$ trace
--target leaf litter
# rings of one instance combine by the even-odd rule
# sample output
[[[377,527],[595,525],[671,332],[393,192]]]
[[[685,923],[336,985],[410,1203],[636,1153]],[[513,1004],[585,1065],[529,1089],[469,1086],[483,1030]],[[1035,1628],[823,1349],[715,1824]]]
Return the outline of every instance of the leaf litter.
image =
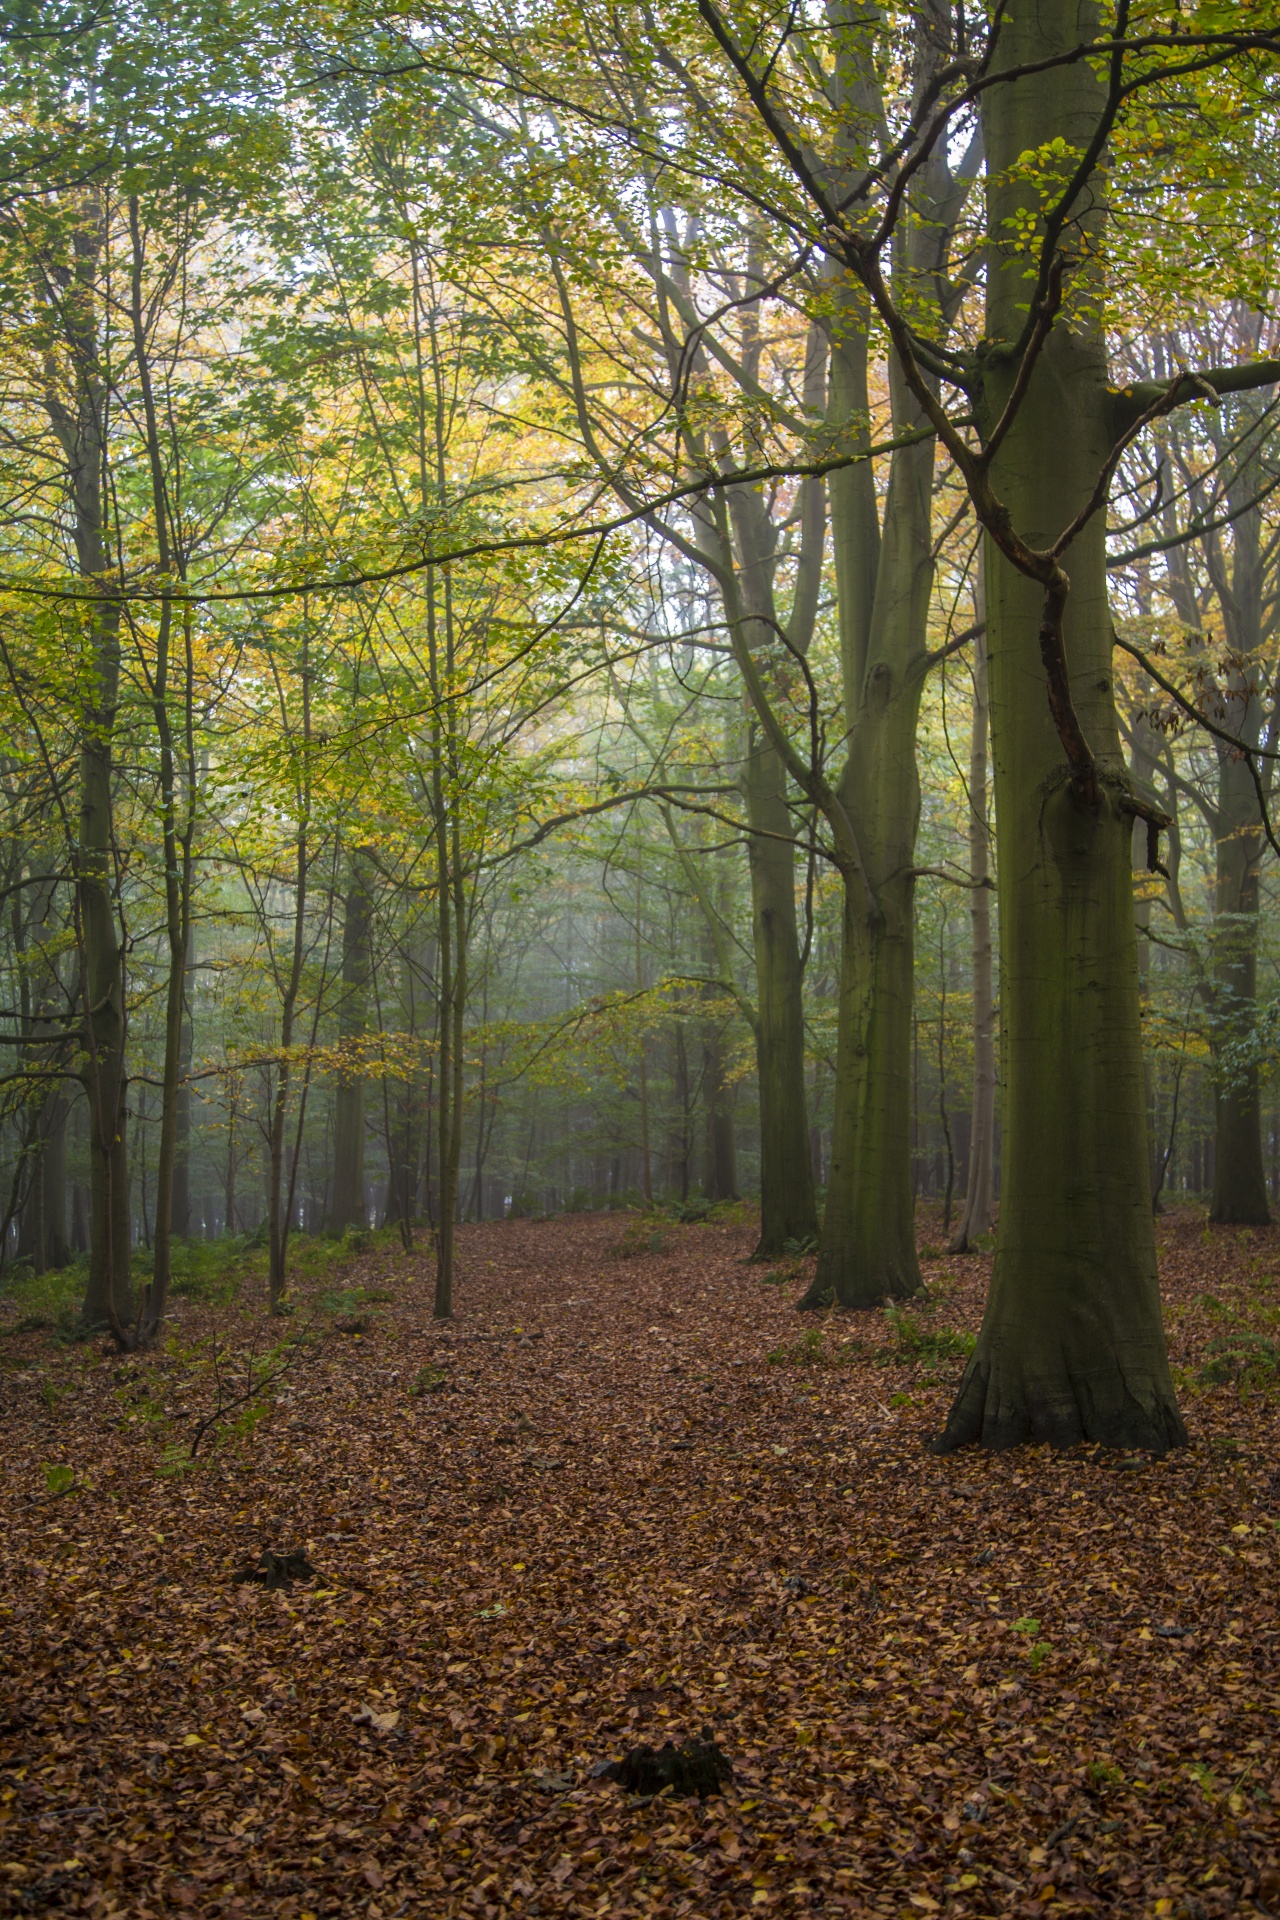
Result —
[[[432,1325],[425,1262],[375,1246],[350,1269],[375,1300],[360,1339],[310,1339],[262,1404],[187,1471],[174,1471],[209,1390],[196,1356],[212,1334],[250,1357],[270,1336],[258,1312],[188,1308],[170,1351],[127,1361],[13,1332],[0,1345],[5,1531],[0,1552],[0,1912],[138,1916],[390,1916],[857,1914],[1218,1916],[1280,1913],[1276,1812],[1277,1307],[1280,1234],[1214,1228],[1183,1212],[1160,1223],[1169,1339],[1193,1445],[1161,1461],[1089,1450],[928,1455],[980,1315],[989,1259],[926,1257],[930,1299],[904,1316],[795,1316],[810,1262],[795,1261],[785,1289],[746,1263],[750,1233],[726,1224],[675,1225],[620,1262],[615,1221],[587,1215],[462,1229],[458,1320]],[[716,1753],[714,1796],[655,1793],[644,1759],[702,1747]]]

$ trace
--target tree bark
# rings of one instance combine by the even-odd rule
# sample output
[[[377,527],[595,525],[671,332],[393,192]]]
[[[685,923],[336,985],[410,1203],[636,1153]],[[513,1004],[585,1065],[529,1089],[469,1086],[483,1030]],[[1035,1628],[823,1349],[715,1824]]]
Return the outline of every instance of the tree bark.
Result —
[[[1210,1037],[1215,1057],[1233,1042],[1246,1042],[1255,1027],[1260,903],[1259,870],[1264,846],[1259,800],[1249,763],[1219,741]],[[1228,489],[1229,505],[1239,508],[1232,525],[1232,564],[1228,580],[1215,542],[1207,543],[1228,641],[1239,662],[1225,689],[1223,724],[1249,749],[1262,744],[1263,713],[1255,661],[1264,639],[1265,568],[1261,509],[1251,500],[1263,476],[1253,443]],[[1218,1071],[1215,1087],[1215,1163],[1210,1219],[1220,1223],[1269,1224],[1270,1216],[1262,1143],[1261,1093],[1258,1067],[1233,1065],[1227,1072]],[[1239,410],[1254,410],[1247,399]],[[1257,351],[1257,333],[1248,344]]]
[[[67,1142],[68,1102],[62,1081],[50,1079],[47,1091],[36,1100],[32,1121],[26,1191],[19,1218],[18,1257],[29,1259],[36,1274],[65,1266],[70,1258],[67,1233]],[[65,1043],[55,1044],[66,1032],[67,999],[62,986],[58,953],[48,953],[56,882],[52,879],[36,881],[27,892],[29,911],[24,911],[24,889],[13,895],[13,941],[19,967],[22,1030],[33,1042],[26,1059],[31,1071],[45,1073],[56,1066]],[[53,856],[43,850],[37,854],[43,871]]]
[[[191,1235],[191,1198],[190,1175],[191,1140],[191,1090],[190,1079],[193,1063],[194,1037],[194,999],[196,968],[194,929],[189,922],[187,932],[187,951],[184,983],[178,1081],[175,1105],[175,1144],[172,1189],[172,1234],[183,1240]]]
[[[296,1011],[303,975],[311,857],[310,822],[311,669],[309,635],[309,607],[304,598],[302,613],[301,698],[301,741],[295,744],[301,763],[295,774],[296,809],[293,925],[288,970],[282,977],[276,970],[280,994],[280,1050],[268,1124],[268,1220],[269,1254],[268,1283],[269,1310],[274,1316],[286,1311],[287,1251],[292,1222],[293,1178],[286,1189],[285,1127],[289,1106]],[[296,1155],[292,1174],[296,1180]]]
[[[761,1171],[761,1230],[753,1258],[764,1260],[782,1254],[788,1241],[801,1244],[816,1237],[818,1222],[809,1154],[801,961],[796,912],[793,822],[786,800],[786,775],[778,756],[751,722],[744,781],[748,814],[753,943],[757,981],[755,1037],[760,1111]]]
[[[1094,1442],[1159,1451],[1186,1440],[1169,1373],[1160,1310],[1149,1184],[1135,930],[1130,874],[1131,813],[1114,707],[1103,515],[1095,512],[1063,558],[1071,574],[1063,628],[1072,702],[1099,771],[1093,803],[1074,779],[1048,701],[1039,645],[1046,593],[987,542],[986,561],[1000,912],[1004,1168],[998,1248],[983,1326],[938,1445]],[[1104,197],[1092,182],[1076,215],[1072,322],[1052,325],[1017,415],[991,466],[992,485],[1022,539],[1048,549],[1092,497],[1117,437],[1095,286],[1078,260],[1089,235],[1095,260]],[[1026,320],[1026,253],[1008,238],[1036,203],[1015,169],[1019,156],[1059,137],[1074,154],[1085,149],[1103,110],[1100,80],[1088,63],[1078,61],[993,87],[984,100],[990,230],[986,372],[977,412],[988,433],[1011,393],[1016,368],[1000,347],[1019,338]],[[996,70],[1049,60],[1095,34],[1097,11],[1079,0],[1041,0],[1004,18],[994,61]]]
[[[970,905],[971,929],[974,1069],[969,1163],[964,1212],[947,1251],[962,1254],[991,1229],[994,1199],[994,1141],[996,1082],[991,893],[985,883],[989,875],[989,832],[987,806],[989,706],[986,636],[979,632],[973,644],[973,701],[969,774],[969,864],[973,885]]]
[[[84,197],[71,237],[71,262],[41,262],[40,292],[52,331],[66,351],[72,390],[61,394],[51,373],[43,401],[62,450],[78,571],[98,597],[85,616],[85,692],[79,713],[78,828],[72,853],[76,937],[80,964],[83,1063],[79,1070],[88,1101],[90,1181],[89,1269],[82,1312],[87,1325],[110,1324],[119,1342],[131,1313],[131,1247],[127,1145],[127,1023],[124,948],[116,918],[113,743],[120,683],[120,600],[113,595],[103,484],[107,461],[107,387],[99,351],[99,269],[105,235],[105,211],[91,190]]]
[[[1214,924],[1212,948],[1211,1041],[1218,1069],[1214,1092],[1215,1126],[1214,1178],[1209,1217],[1213,1222],[1266,1225],[1270,1216],[1262,1143],[1261,1091],[1258,1065],[1221,1067],[1223,1048],[1248,1038],[1256,1021],[1259,885],[1262,834],[1257,796],[1248,763],[1220,748],[1218,778]],[[1229,724],[1245,745],[1257,747],[1261,733],[1261,705],[1251,679],[1237,674],[1228,699]]]
[[[328,1225],[337,1233],[350,1226],[367,1227],[365,1188],[365,1081],[363,1060],[344,1059],[339,1069],[334,1100],[334,1140],[332,1191]],[[367,864],[358,849],[353,852],[343,920],[342,997],[339,1012],[339,1036],[342,1050],[359,1048],[367,1027],[366,996],[369,976],[372,903]]]
[[[932,505],[935,441],[928,435],[893,452],[881,528],[870,460],[831,477],[831,523],[839,603],[841,668],[848,751],[837,794],[860,858],[860,871],[845,863],[831,1159],[815,1280],[799,1305],[862,1308],[918,1292],[921,1282],[915,1243],[911,1153],[911,1064],[914,985],[914,865],[920,806],[916,743],[920,701],[928,665],[927,634],[934,571]],[[911,207],[894,236],[894,287],[898,300],[938,302],[949,236],[967,196],[967,175],[953,173],[945,155],[935,152],[917,172]],[[834,285],[828,425],[854,447],[869,446],[868,316],[865,298],[846,280]],[[854,159],[874,135],[879,90],[859,32],[853,31],[842,55],[845,158]],[[917,21],[916,88],[926,87],[952,31],[945,10],[930,4]],[[888,372],[894,438],[918,434],[928,423],[894,360]],[[939,319],[944,335],[959,299],[951,292],[941,298]]]
[[[845,876],[831,1159],[821,1244],[813,1281],[802,1307],[830,1300],[845,1308],[860,1308],[920,1291],[911,1174],[911,1049],[914,990],[914,851],[920,805],[915,743],[926,656],[924,645],[932,580],[931,502],[934,444],[931,438],[894,455],[861,678],[847,692],[851,713],[849,752],[839,796],[854,827],[874,905],[858,877]],[[905,398],[898,394],[894,419],[912,415]],[[833,505],[833,528],[843,533]]]

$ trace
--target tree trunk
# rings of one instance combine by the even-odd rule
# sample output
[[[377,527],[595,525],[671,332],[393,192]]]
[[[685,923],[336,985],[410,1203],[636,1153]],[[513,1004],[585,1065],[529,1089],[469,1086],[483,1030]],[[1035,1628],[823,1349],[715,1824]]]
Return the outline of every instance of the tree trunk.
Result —
[[[368,1225],[365,1192],[365,1081],[363,1060],[344,1060],[339,1069],[334,1105],[333,1183],[328,1225],[335,1231]],[[353,853],[344,913],[342,965],[342,998],[339,1013],[339,1033],[343,1053],[358,1048],[365,1034],[367,1021],[366,994],[369,976],[372,903],[366,863],[358,850]]]
[[[56,883],[51,879],[36,882],[29,890],[19,890],[13,895],[13,934],[15,954],[20,958],[21,1029],[33,1043],[27,1051],[28,1070],[45,1073],[56,1066],[66,1046],[66,997],[60,980],[58,951],[50,955],[48,945],[56,930],[51,922]],[[35,1273],[66,1266],[69,1256],[67,1235],[66,1142],[68,1104],[61,1080],[50,1079],[48,1091],[37,1101],[33,1116],[26,1191],[19,1218],[18,1257],[30,1260]],[[36,856],[44,869],[54,856],[43,849]],[[24,915],[24,891],[30,901],[29,916]]]
[[[893,453],[881,529],[870,460],[831,478],[831,521],[839,607],[841,675],[849,751],[838,794],[862,868],[845,861],[832,1147],[821,1243],[814,1279],[801,1307],[828,1301],[856,1309],[917,1292],[921,1284],[915,1244],[911,1148],[911,1072],[914,981],[914,864],[920,805],[916,744],[934,569],[932,512],[935,443],[930,435]],[[937,151],[917,171],[911,217],[894,233],[893,278],[898,300],[936,301],[941,282],[937,272],[968,190]],[[865,297],[838,279],[834,288],[827,422],[849,445],[869,445],[868,330]],[[849,34],[839,67],[846,155],[857,150],[874,121],[878,86],[857,32]],[[916,22],[916,89],[927,87],[952,29],[945,9],[926,4]],[[907,438],[927,425],[922,408],[891,360],[889,378],[893,436]],[[957,302],[949,295],[940,316],[944,332]]]
[[[1049,707],[1039,641],[1046,596],[987,541],[986,572],[999,874],[1005,1161],[998,1249],[982,1330],[938,1445],[1094,1442],[1159,1451],[1186,1440],[1171,1383],[1162,1328],[1150,1200],[1126,774],[1115,720],[1103,516],[1097,513],[1063,556],[1072,581],[1065,613],[1065,642],[1074,708],[1099,768],[1097,804],[1079,798]],[[1105,349],[1077,236],[1071,286],[1072,320],[1054,324],[991,474],[1021,538],[1048,548],[1092,496],[1118,434],[1118,417],[1108,391]],[[1091,66],[1076,61],[991,88],[984,101],[990,231],[1000,242],[990,255],[987,327],[991,350],[977,412],[985,432],[1000,415],[1016,371],[999,344],[1017,339],[1026,321],[1027,255],[1008,239],[1034,202],[1028,184],[1016,178],[1018,156],[1060,138],[1072,154],[1085,148],[1101,112],[1101,85]],[[1004,19],[994,69],[1050,60],[1094,36],[1097,12],[1076,0],[1043,0]],[[1104,198],[1091,184],[1078,227],[1098,237]]]
[[[72,854],[76,938],[80,964],[83,1065],[80,1074],[88,1100],[90,1183],[89,1270],[82,1312],[87,1325],[109,1323],[119,1342],[131,1313],[129,1184],[126,1142],[127,1088],[124,949],[116,919],[114,894],[113,739],[119,694],[121,605],[108,584],[111,566],[103,490],[107,459],[107,389],[99,354],[99,290],[97,277],[105,236],[105,214],[94,193],[88,192],[77,212],[69,262],[41,263],[50,327],[66,349],[71,372],[71,392],[61,393],[53,373],[42,397],[63,454],[78,569],[99,599],[85,614],[84,698],[79,712],[78,819]]]
[[[922,1286],[915,1245],[911,1158],[911,1061],[914,984],[914,852],[920,805],[915,742],[926,661],[925,638],[932,581],[931,507],[934,443],[929,439],[894,454],[878,555],[865,529],[845,525],[833,500],[833,527],[851,594],[858,565],[875,555],[875,591],[865,640],[856,634],[843,646],[850,747],[839,794],[856,836],[866,876],[845,875],[831,1159],[821,1245],[813,1282],[801,1305],[861,1308],[915,1293]],[[920,417],[894,379],[894,420],[898,431],[919,426]]]
[[[194,929],[189,923],[187,933],[187,953],[184,986],[178,1085],[175,1106],[175,1146],[172,1187],[172,1234],[185,1240],[191,1233],[190,1160],[191,1150],[191,1092],[190,1077],[193,1063],[194,1031],[193,1015],[196,966]]]
[[[1211,1039],[1215,1056],[1232,1043],[1246,1040],[1255,1026],[1259,921],[1259,865],[1262,842],[1257,795],[1248,763],[1223,750],[1219,759],[1211,1013]],[[1260,1079],[1257,1065],[1232,1065],[1217,1074],[1214,1091],[1216,1147],[1210,1217],[1214,1222],[1266,1225],[1270,1218],[1262,1144]],[[1237,686],[1228,700],[1229,722],[1245,744],[1257,747],[1261,732],[1261,706],[1251,683]]]
[[[738,1199],[736,1148],[733,1114],[733,1089],[726,1072],[723,1023],[713,1017],[705,1024],[703,1044],[703,1087],[706,1122],[706,1175],[704,1188],[707,1197],[714,1202]]]
[[[761,1229],[754,1259],[780,1256],[788,1241],[801,1244],[816,1237],[818,1222],[808,1146],[801,955],[797,928],[792,817],[786,802],[786,776],[777,753],[761,737],[753,721],[748,746],[745,779],[748,817],[753,939],[757,981],[755,1036],[760,1110],[761,1170]]]
[[[984,883],[989,875],[989,830],[987,818],[987,775],[989,708],[986,637],[982,632],[975,638],[973,656],[973,705],[969,775],[969,858],[972,887],[970,908],[971,922],[974,1069],[969,1164],[964,1213],[947,1251],[962,1254],[991,1229],[993,1210],[995,1101],[996,1092],[995,1033],[990,890]]]
[[[1249,764],[1218,742],[1215,899],[1209,1037],[1216,1057],[1225,1045],[1247,1042],[1256,1024],[1257,958],[1259,931],[1259,869],[1264,847],[1258,796]],[[1262,517],[1255,495],[1264,477],[1253,442],[1232,478],[1227,498],[1234,509],[1231,578],[1214,568],[1227,639],[1239,664],[1230,676],[1223,703],[1225,726],[1253,750],[1262,745],[1263,713],[1258,687],[1259,670],[1245,659],[1256,659],[1264,638],[1265,563]],[[1233,1063],[1215,1079],[1215,1163],[1210,1219],[1221,1223],[1268,1224],[1270,1217],[1263,1155],[1259,1071],[1255,1064],[1242,1069]],[[1229,421],[1238,432],[1242,414],[1257,416],[1256,403],[1245,400]],[[1246,345],[1257,351],[1256,325]]]
[[[297,1168],[296,1153],[290,1182],[286,1190],[285,1128],[289,1104],[296,1010],[303,974],[311,851],[310,817],[311,670],[309,640],[309,607],[304,599],[302,614],[301,700],[301,765],[296,775],[297,819],[295,837],[294,906],[289,971],[280,979],[280,1050],[268,1124],[268,1220],[269,1254],[268,1283],[269,1310],[273,1316],[286,1312],[287,1250],[292,1223],[292,1197]]]
[[[170,1277],[174,1171],[177,1155],[178,1120],[192,876],[192,842],[195,819],[195,771],[192,752],[194,715],[194,660],[189,608],[182,607],[180,630],[185,637],[180,736],[186,748],[185,803],[180,806],[179,760],[170,705],[171,648],[175,606],[167,590],[161,602],[150,688],[159,752],[159,789],[168,970],[166,990],[153,1269],[138,1319],[137,1340],[141,1344],[155,1340],[165,1314]],[[131,250],[131,315],[135,364],[141,392],[151,486],[158,575],[165,589],[183,573],[183,555],[171,547],[169,505],[160,427],[152,384],[143,294],[144,245],[137,198],[129,199]],[[142,1215],[146,1224],[145,1186]]]
[[[80,754],[80,839],[77,862],[77,903],[82,954],[83,1000],[87,1062],[83,1075],[89,1115],[90,1204],[89,1271],[83,1310],[88,1325],[109,1322],[122,1330],[131,1313],[131,1237],[126,1133],[127,1117],[126,1019],[123,955],[112,898],[112,765],[108,714],[114,715],[119,666],[117,621],[113,618],[99,648],[95,712],[88,718]]]

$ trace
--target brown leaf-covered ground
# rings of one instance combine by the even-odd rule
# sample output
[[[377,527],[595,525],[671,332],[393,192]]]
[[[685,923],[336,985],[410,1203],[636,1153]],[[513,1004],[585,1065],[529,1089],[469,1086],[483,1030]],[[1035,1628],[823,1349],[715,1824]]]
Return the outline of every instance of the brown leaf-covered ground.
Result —
[[[465,1229],[458,1320],[448,1333],[429,1323],[424,1261],[375,1248],[345,1278],[365,1288],[360,1336],[303,1298],[290,1333],[311,1326],[266,1416],[186,1473],[159,1472],[211,1403],[208,1334],[242,1351],[274,1338],[253,1298],[219,1310],[181,1305],[173,1353],[124,1361],[32,1331],[0,1340],[5,1530],[0,1572],[0,1912],[145,1916],[468,1915],[1005,1914],[1280,1915],[1276,1797],[1276,1401],[1266,1390],[1280,1242],[1272,1231],[1212,1231],[1185,1213],[1162,1226],[1164,1288],[1193,1445],[1161,1463],[1039,1451],[927,1455],[959,1366],[944,1330],[976,1327],[988,1261],[928,1259],[933,1304],[893,1331],[880,1315],[812,1323],[793,1311],[798,1281],[766,1283],[743,1225],[684,1225],[622,1259],[618,1218],[578,1217]],[[631,1799],[592,1765],[707,1726],[734,1764],[734,1781],[707,1802]],[[279,1592],[232,1582],[265,1549],[308,1552],[320,1578]],[[1193,1384],[1213,1341],[1251,1361],[1253,1383]]]

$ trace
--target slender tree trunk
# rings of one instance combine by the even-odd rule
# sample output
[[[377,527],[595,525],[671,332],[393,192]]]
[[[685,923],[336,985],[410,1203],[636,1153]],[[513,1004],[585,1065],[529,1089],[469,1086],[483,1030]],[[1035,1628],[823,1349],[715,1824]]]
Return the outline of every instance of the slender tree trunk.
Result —
[[[1257,795],[1248,763],[1223,751],[1219,759],[1217,844],[1215,851],[1215,911],[1212,962],[1211,1038],[1216,1059],[1214,1097],[1216,1150],[1209,1218],[1215,1222],[1266,1225],[1270,1217],[1262,1143],[1260,1075],[1257,1065],[1220,1067],[1223,1049],[1250,1036],[1256,1019],[1259,918],[1259,865],[1262,843]],[[1242,741],[1257,747],[1261,731],[1261,705],[1251,685],[1237,687],[1230,705]]]
[[[870,460],[831,478],[831,523],[839,608],[841,672],[849,751],[838,794],[863,870],[845,862],[832,1147],[819,1258],[804,1308],[826,1301],[857,1309],[920,1290],[914,1231],[911,1080],[914,980],[914,865],[920,806],[916,743],[920,700],[928,667],[927,634],[934,573],[932,509],[935,444],[929,435],[894,451],[881,529]],[[897,297],[937,300],[938,270],[968,189],[937,149],[915,175],[912,217],[894,233],[894,281]],[[827,420],[848,445],[865,447],[869,440],[868,333],[864,299],[835,283]],[[837,37],[847,151],[857,150],[876,121],[878,82],[868,68],[858,30],[843,22]],[[952,29],[948,10],[929,0],[916,20],[916,94],[935,72]],[[889,364],[894,437],[919,433],[927,422],[893,360]]]
[[[1095,1442],[1160,1451],[1186,1438],[1172,1389],[1161,1320],[1150,1197],[1130,852],[1129,788],[1115,719],[1103,514],[1095,514],[1064,556],[1070,580],[1064,639],[1075,711],[1099,768],[1097,804],[1079,798],[1049,706],[1039,650],[1045,594],[987,543],[987,583],[1000,911],[1005,1154],[999,1241],[984,1324],[938,1445]],[[1052,326],[1014,422],[992,465],[992,482],[1022,539],[1050,547],[1092,496],[1119,432],[1101,331],[1087,316],[1101,305],[1073,242],[1072,319]],[[1101,113],[1101,84],[1092,66],[1075,61],[993,87],[983,100],[991,234],[1011,235],[1036,198],[1016,166],[1019,156],[1058,138],[1072,154],[1085,149]],[[1026,254],[1004,242],[989,255],[986,377],[977,412],[988,433],[1011,392],[1016,368],[998,347],[1019,337],[1026,321]],[[1095,35],[1097,10],[1076,0],[1042,0],[1003,17],[994,69],[1045,63]],[[1104,197],[1091,182],[1078,231],[1099,238]]]
[[[786,799],[786,777],[781,761],[751,722],[745,773],[754,949],[757,983],[755,1036],[760,1108],[761,1172],[761,1233],[753,1258],[762,1260],[780,1255],[788,1242],[803,1243],[816,1237],[818,1222],[809,1156],[801,960],[796,911],[793,821]]]
[[[335,1231],[368,1225],[365,1192],[365,1083],[363,1059],[340,1066],[334,1100],[333,1183],[328,1225]],[[350,878],[344,908],[342,967],[342,998],[339,1014],[339,1035],[343,1048],[358,1048],[364,1037],[367,1023],[366,997],[370,966],[372,903],[366,860],[358,849],[352,854]]]
[[[168,950],[153,1269],[139,1315],[137,1338],[141,1345],[154,1341],[164,1318],[170,1279],[174,1172],[177,1156],[185,992],[192,875],[192,841],[195,821],[194,712],[194,664],[189,607],[181,608],[180,629],[185,640],[183,702],[186,755],[186,803],[181,806],[178,750],[170,705],[171,652],[174,627],[174,599],[167,590],[161,599],[150,688],[159,752],[159,790],[164,877],[165,929]],[[172,547],[169,503],[160,430],[152,384],[143,299],[143,246],[138,201],[129,199],[131,250],[130,303],[135,365],[139,380],[150,478],[158,573],[163,587],[181,586],[182,555]]]
[[[57,1067],[65,1045],[67,1000],[62,990],[57,948],[50,955],[49,946],[57,930],[51,921],[57,884],[50,878],[13,895],[13,942],[19,962],[21,1028],[33,1043],[26,1052],[30,1070],[45,1073]],[[55,1078],[48,1081],[48,1091],[35,1101],[26,1193],[19,1218],[18,1257],[30,1259],[35,1273],[66,1266],[69,1256],[67,1236],[66,1135],[68,1104],[62,1081]],[[35,855],[44,869],[55,856],[42,848]],[[24,893],[30,904],[24,916]]]
[[[911,1061],[914,990],[914,861],[920,802],[915,743],[926,658],[924,643],[933,570],[931,544],[932,439],[894,454],[866,651],[845,672],[860,675],[847,690],[853,709],[848,758],[839,792],[855,832],[875,904],[868,906],[864,885],[852,874],[845,881],[831,1159],[823,1231],[814,1279],[802,1307],[830,1301],[851,1309],[912,1295],[922,1286],[915,1244],[911,1152]],[[866,537],[843,527],[832,507],[836,540],[850,544]],[[898,395],[894,419],[917,423],[905,398]]]
[[[724,1020],[710,1014],[703,1024],[703,1091],[706,1137],[706,1175],[704,1187],[707,1197],[713,1201],[738,1199],[736,1148],[733,1114],[733,1089],[726,1070]],[[715,958],[710,937],[703,942],[708,966],[714,965]],[[707,990],[713,998],[717,989]]]
[[[309,645],[309,610],[304,600],[303,612],[302,697],[302,765],[297,781],[297,821],[295,835],[294,910],[289,968],[281,983],[280,1052],[268,1132],[269,1311],[276,1316],[285,1310],[287,1248],[291,1225],[293,1179],[286,1193],[285,1129],[289,1103],[296,1009],[302,982],[310,868],[310,777],[311,699]]]
[[[42,398],[63,453],[78,569],[98,598],[85,616],[85,694],[79,715],[78,815],[72,851],[76,943],[78,947],[84,1064],[81,1075],[88,1102],[90,1181],[89,1270],[82,1313],[87,1324],[108,1323],[122,1346],[132,1309],[130,1281],[131,1249],[127,1147],[127,1023],[124,948],[116,918],[113,742],[120,685],[120,601],[112,595],[103,484],[107,461],[107,385],[100,357],[98,275],[105,235],[105,213],[94,192],[85,192],[72,235],[70,268],[60,261],[46,267],[40,286],[52,328],[67,350],[73,388],[64,396],[51,378]]]
[[[968,1177],[963,1215],[948,1249],[962,1254],[991,1229],[993,1213],[996,1077],[991,892],[985,883],[989,876],[989,832],[987,806],[989,704],[986,635],[980,632],[974,640],[972,729],[969,765],[969,859],[972,888],[970,903],[971,929],[974,1069]]]
[[[1216,1057],[1233,1043],[1246,1042],[1255,1027],[1260,903],[1259,870],[1264,848],[1259,802],[1250,765],[1219,742],[1210,1039]],[[1240,664],[1230,676],[1224,704],[1227,728],[1251,749],[1262,745],[1263,717],[1255,660],[1263,643],[1265,575],[1262,516],[1253,496],[1264,475],[1251,449],[1232,478],[1228,497],[1233,508],[1243,506],[1234,519],[1230,581],[1218,570],[1217,585],[1229,642]],[[1215,1162],[1210,1218],[1221,1223],[1268,1224],[1270,1217],[1262,1144],[1261,1089],[1256,1064],[1242,1069],[1233,1061],[1215,1075]],[[1248,327],[1247,346],[1257,351],[1257,322]],[[1275,721],[1266,745],[1275,748]]]
[[[185,971],[178,1079],[175,1107],[175,1144],[172,1189],[172,1234],[185,1240],[191,1233],[190,1157],[191,1153],[191,1107],[192,1097],[190,1079],[193,1064],[194,1028],[193,1020],[196,968],[194,929],[189,923],[187,931],[187,954]]]
[[[417,1203],[422,1145],[420,1140],[422,1093],[416,1074],[412,1072],[400,1083],[389,1151],[390,1184],[388,1193],[387,1224],[398,1224],[406,1251],[412,1247],[412,1229],[418,1213]],[[399,1017],[403,1030],[415,1040],[420,1037],[428,991],[427,986],[436,969],[434,949],[419,901],[410,904],[411,922],[403,938],[399,974]],[[431,1100],[429,1083],[425,1091],[425,1107],[429,1119]],[[425,1150],[430,1155],[429,1135]]]
[[[639,1142],[641,1173],[641,1195],[647,1207],[653,1203],[649,1085],[648,1080],[647,1037],[642,1029],[638,1042],[638,1074]],[[645,987],[641,931],[641,892],[637,887],[635,941],[635,975],[637,991],[643,992]]]

